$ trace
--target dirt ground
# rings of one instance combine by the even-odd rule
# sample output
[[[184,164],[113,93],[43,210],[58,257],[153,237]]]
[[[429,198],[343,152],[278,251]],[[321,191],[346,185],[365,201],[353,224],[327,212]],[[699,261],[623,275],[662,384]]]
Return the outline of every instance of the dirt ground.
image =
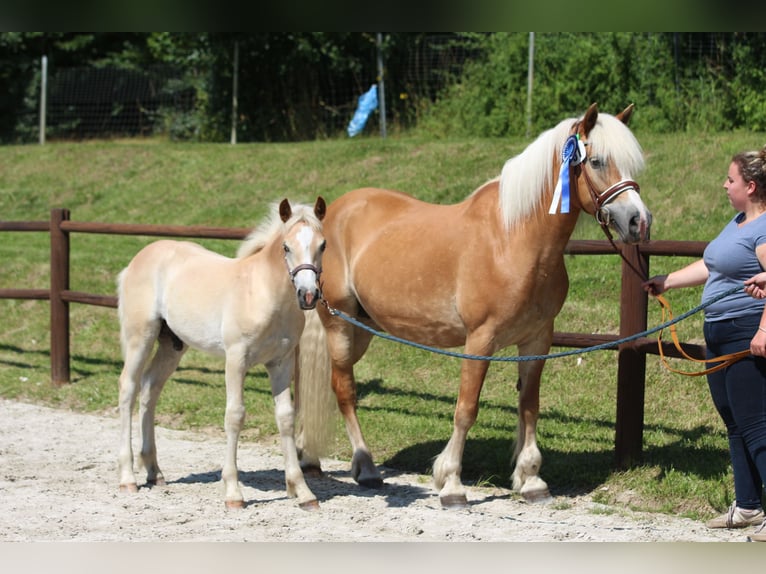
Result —
[[[159,461],[169,483],[163,487],[142,487],[137,494],[120,494],[117,487],[116,458],[119,426],[117,416],[86,415],[0,399],[0,542],[406,542],[551,542],[562,541],[597,542],[737,542],[746,540],[746,531],[711,530],[692,520],[598,505],[587,497],[557,497],[549,504],[528,504],[509,491],[493,488],[470,488],[468,510],[443,510],[429,477],[382,469],[386,486],[379,490],[363,490],[351,480],[346,462],[325,461],[325,477],[307,479],[320,502],[320,510],[312,512],[301,510],[285,495],[282,457],[278,450],[252,444],[239,445],[240,475],[247,507],[236,511],[224,509],[220,479],[220,466],[225,448],[223,440],[200,434],[157,428]]]

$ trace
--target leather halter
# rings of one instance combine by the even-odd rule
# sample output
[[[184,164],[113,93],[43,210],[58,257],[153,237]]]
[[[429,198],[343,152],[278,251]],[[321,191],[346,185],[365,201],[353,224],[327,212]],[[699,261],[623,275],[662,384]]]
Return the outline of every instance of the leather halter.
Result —
[[[602,208],[612,202],[621,194],[631,188],[640,194],[640,187],[635,181],[626,179],[615,183],[599,194],[595,193],[595,188],[588,172],[583,167],[582,172],[585,178],[592,199],[596,208],[594,216],[601,225],[605,226],[609,224],[608,216],[604,217],[605,215]]]
[[[290,279],[293,287],[297,287],[295,284],[295,278],[298,273],[303,270],[309,270],[314,272],[316,276],[317,294],[317,301],[324,301],[323,288],[323,284],[320,280],[322,269],[310,264],[300,264],[291,270],[287,262],[287,258],[285,257],[285,262]]]
[[[632,189],[640,194],[640,187],[635,181],[627,179],[621,180],[612,185],[605,190],[599,193],[596,192],[596,188],[588,172],[585,168],[587,161],[587,152],[585,159],[574,168],[578,176],[580,172],[583,174],[587,184],[589,193],[593,202],[595,209],[594,216],[607,234],[609,233],[606,227],[609,223],[608,218],[604,222],[602,219],[602,208],[609,204],[625,191]],[[581,121],[577,121],[574,126],[573,130],[573,134],[577,134]],[[589,145],[589,142],[583,141],[584,145]]]
[[[292,283],[295,285],[295,278],[297,274],[301,271],[305,270],[309,270],[314,272],[316,276],[316,281],[318,285],[319,283],[320,276],[322,272],[321,267],[317,268],[317,267],[311,264],[306,263],[300,264],[295,267],[291,269],[287,260],[287,254],[285,253],[284,259],[287,270]]]
[[[625,256],[621,249],[617,247],[608,226],[610,222],[607,212],[602,209],[624,192],[631,189],[640,194],[640,187],[637,182],[627,179],[618,181],[598,194],[586,167],[587,161],[587,152],[586,157],[573,168],[577,177],[581,172],[585,179],[591,199],[594,205],[595,210],[593,215],[614,249],[628,266],[642,279],[646,279],[646,272],[638,270]],[[573,128],[573,134],[577,134],[582,121],[578,119]],[[578,178],[574,177],[574,186],[578,185]],[[589,142],[583,141],[584,145],[589,146]]]

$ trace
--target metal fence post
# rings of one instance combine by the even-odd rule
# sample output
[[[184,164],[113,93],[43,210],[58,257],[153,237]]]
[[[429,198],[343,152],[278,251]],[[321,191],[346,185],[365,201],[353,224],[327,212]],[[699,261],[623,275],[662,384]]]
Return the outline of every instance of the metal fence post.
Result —
[[[70,338],[69,334],[70,330],[69,303],[63,299],[62,293],[69,289],[70,255],[69,234],[62,230],[61,223],[70,219],[70,212],[66,209],[53,209],[51,213],[50,228],[50,320],[51,378],[53,383],[57,385],[70,383],[70,354],[69,350]]]
[[[47,74],[47,56],[42,56],[41,63],[41,84],[40,99],[39,122],[39,143],[44,144],[46,140],[46,125],[47,103]]]

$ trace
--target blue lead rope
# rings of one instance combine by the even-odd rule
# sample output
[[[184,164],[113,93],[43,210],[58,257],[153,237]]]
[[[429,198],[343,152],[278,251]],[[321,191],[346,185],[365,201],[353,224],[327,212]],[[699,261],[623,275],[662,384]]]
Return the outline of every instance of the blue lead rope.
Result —
[[[516,362],[542,360],[571,356],[614,347],[660,331],[685,319],[721,299],[735,293],[744,287],[738,286],[707,301],[671,320],[661,324],[653,328],[615,341],[584,348],[544,355],[506,356],[486,356],[461,353],[424,345],[394,336],[374,329],[349,316],[342,312],[327,305],[328,310],[332,316],[337,316],[350,323],[381,338],[396,342],[420,349],[447,356],[463,359],[503,362]]]

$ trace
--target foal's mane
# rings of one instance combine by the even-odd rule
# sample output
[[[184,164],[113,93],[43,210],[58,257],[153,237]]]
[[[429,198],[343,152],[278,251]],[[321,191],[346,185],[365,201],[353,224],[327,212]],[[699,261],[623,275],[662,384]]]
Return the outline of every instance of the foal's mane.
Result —
[[[292,214],[288,221],[282,222],[279,212],[279,203],[271,203],[268,216],[243,240],[237,252],[237,258],[247,257],[259,251],[276,239],[280,238],[294,225],[300,222],[304,222],[310,225],[314,230],[321,230],[321,223],[315,215],[313,206],[302,204],[291,204]]]
[[[552,188],[556,178],[563,145],[578,118],[568,118],[543,133],[519,154],[506,161],[499,177],[499,203],[505,227],[511,229],[536,210],[548,208],[541,203],[546,190]],[[586,149],[588,157],[599,156],[613,162],[623,178],[632,178],[644,168],[644,160],[642,150],[636,138],[625,124],[612,115],[599,113],[597,122],[587,138],[589,143]]]

